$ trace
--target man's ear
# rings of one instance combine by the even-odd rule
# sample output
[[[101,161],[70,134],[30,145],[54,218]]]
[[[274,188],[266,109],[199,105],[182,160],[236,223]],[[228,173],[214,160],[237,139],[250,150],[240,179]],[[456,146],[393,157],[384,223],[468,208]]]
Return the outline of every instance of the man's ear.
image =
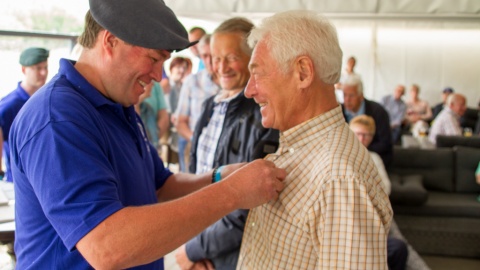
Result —
[[[313,62],[312,61],[308,56],[300,56],[296,58],[295,63],[295,73],[297,73],[298,79],[298,85],[300,89],[304,89],[310,86],[313,81],[315,75]]]
[[[112,53],[114,47],[118,44],[119,40],[117,37],[107,30],[106,30],[101,34],[102,40],[102,45],[107,53],[110,54]]]

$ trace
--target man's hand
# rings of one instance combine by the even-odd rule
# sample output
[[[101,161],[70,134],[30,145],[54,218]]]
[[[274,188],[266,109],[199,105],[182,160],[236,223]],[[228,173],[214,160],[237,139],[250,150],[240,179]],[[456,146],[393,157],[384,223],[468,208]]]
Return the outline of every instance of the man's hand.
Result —
[[[176,261],[181,270],[188,270],[192,269],[195,263],[189,260],[188,255],[187,257],[185,245],[182,245],[181,247],[177,249],[177,251],[175,255]]]
[[[215,269],[211,261],[209,260],[204,260],[196,262],[192,268],[192,270],[215,270]]]
[[[231,194],[235,196],[231,198],[237,200],[239,208],[249,209],[265,203],[271,200],[277,200],[279,193],[284,187],[284,183],[282,182],[286,176],[286,172],[284,169],[276,168],[273,162],[260,159],[258,159],[234,171],[231,175],[220,182],[221,183],[234,190]]]

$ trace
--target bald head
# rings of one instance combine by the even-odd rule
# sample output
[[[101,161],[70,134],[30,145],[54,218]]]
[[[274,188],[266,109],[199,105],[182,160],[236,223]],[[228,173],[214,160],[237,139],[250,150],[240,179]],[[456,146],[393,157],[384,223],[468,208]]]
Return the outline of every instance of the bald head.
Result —
[[[464,95],[456,93],[452,93],[454,94],[450,94],[447,99],[447,106],[454,112],[460,116],[463,116],[466,110],[466,98]]]

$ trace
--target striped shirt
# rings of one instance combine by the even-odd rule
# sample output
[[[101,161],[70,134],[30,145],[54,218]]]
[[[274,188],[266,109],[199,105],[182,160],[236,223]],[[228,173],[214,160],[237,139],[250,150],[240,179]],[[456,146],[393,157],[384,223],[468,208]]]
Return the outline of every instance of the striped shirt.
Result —
[[[430,129],[429,134],[429,140],[434,144],[436,144],[436,139],[437,135],[460,136],[462,135],[462,129],[460,123],[460,116],[459,116],[449,108],[445,107],[434,120]]]
[[[204,127],[199,137],[197,149],[197,157],[196,174],[200,174],[208,171],[212,169],[219,139],[222,133],[226,113],[228,108],[229,102],[243,92],[240,92],[228,98],[228,91],[223,90],[215,96],[214,103],[213,112],[208,125]]]
[[[274,162],[278,167],[285,168],[288,174],[285,180],[286,187],[280,194],[279,199],[251,210],[247,220],[237,269],[303,269],[387,269],[387,258],[386,241],[393,213],[380,177],[368,151],[358,140],[346,124],[340,106],[280,134],[280,147],[275,154],[265,157]]]

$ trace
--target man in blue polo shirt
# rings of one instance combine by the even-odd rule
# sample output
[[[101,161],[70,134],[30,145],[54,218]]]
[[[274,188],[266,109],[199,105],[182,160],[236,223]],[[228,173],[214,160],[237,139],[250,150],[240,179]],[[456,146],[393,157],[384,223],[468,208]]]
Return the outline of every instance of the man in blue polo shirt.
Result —
[[[19,82],[17,88],[3,98],[0,102],[0,164],[2,164],[2,153],[1,148],[3,145],[3,155],[5,158],[6,172],[4,173],[0,167],[0,176],[4,176],[6,173],[6,180],[12,182],[12,177],[9,167],[9,148],[8,137],[12,123],[19,111],[28,99],[41,87],[45,84],[48,74],[48,63],[49,51],[43,48],[30,47],[32,48],[25,49],[21,54],[19,60],[24,78],[23,80]]]
[[[153,146],[148,141],[143,124],[133,107],[149,82],[161,79],[162,65],[172,51],[185,49],[192,45],[188,40],[187,32],[170,9],[161,0],[144,0],[140,6],[136,0],[90,0],[90,10],[86,16],[85,29],[78,41],[84,48],[77,62],[61,58],[59,72],[26,103],[15,120],[10,134],[12,171],[15,182],[16,233],[15,248],[18,269],[163,269],[162,257],[182,244],[234,209],[253,207],[278,198],[278,193],[283,189],[286,172],[268,161],[257,160],[248,164],[229,165],[219,172],[215,169],[199,175],[179,173],[173,174],[165,168]]]

